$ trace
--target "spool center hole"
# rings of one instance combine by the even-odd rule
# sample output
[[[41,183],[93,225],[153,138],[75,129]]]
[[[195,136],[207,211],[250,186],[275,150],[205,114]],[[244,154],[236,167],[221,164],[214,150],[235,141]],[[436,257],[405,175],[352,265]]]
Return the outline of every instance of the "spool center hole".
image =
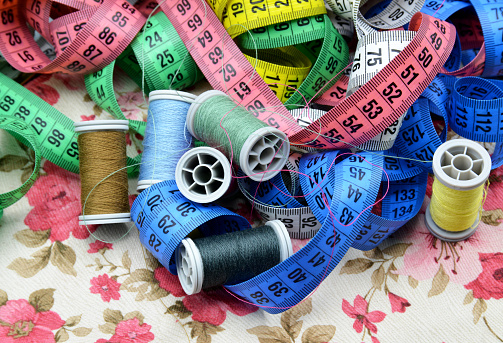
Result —
[[[275,152],[274,148],[270,147],[266,147],[260,152],[259,159],[261,164],[269,164],[272,160],[274,156]]]
[[[469,170],[472,168],[473,164],[472,160],[469,156],[465,155],[458,155],[453,158],[453,159],[452,163],[455,168],[461,171],[464,171]]]
[[[213,177],[213,175],[212,171],[209,166],[205,165],[199,165],[194,169],[193,176],[195,182],[201,185],[204,185],[211,181]]]

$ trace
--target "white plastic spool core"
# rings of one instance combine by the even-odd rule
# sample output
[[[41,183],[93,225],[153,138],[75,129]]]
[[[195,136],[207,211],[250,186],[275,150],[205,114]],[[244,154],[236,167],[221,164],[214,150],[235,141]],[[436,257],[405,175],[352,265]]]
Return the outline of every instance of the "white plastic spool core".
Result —
[[[226,157],[219,151],[210,147],[198,147],[187,151],[180,159],[177,164],[175,171],[175,180],[180,191],[187,199],[200,203],[207,203],[212,202],[222,197],[228,190],[232,180],[230,164]]]
[[[97,120],[95,121],[87,121],[74,123],[75,128],[74,129],[76,133],[85,134],[85,133],[103,131],[128,131],[129,127],[129,123],[128,120]],[[83,215],[79,215],[79,225],[92,225],[103,224],[124,223],[131,222],[130,213],[113,213],[111,214]]]
[[[433,158],[433,171],[436,179],[444,185],[449,188],[461,191],[465,191],[472,190],[479,187],[485,183],[489,176],[491,169],[491,159],[489,153],[480,145],[470,140],[464,139],[455,139],[442,144],[436,151]],[[467,239],[475,232],[479,222],[479,215],[475,221],[468,229],[461,231],[448,231],[441,228],[434,222],[430,212],[430,205],[428,205],[425,215],[425,219],[426,225],[433,235],[442,240],[450,242],[455,242]]]
[[[197,96],[187,92],[172,90],[157,90],[149,93],[149,103],[159,100],[169,100],[182,101],[191,104],[193,103]],[[164,181],[165,180],[158,180],[139,180],[137,184],[137,192],[140,192],[144,190],[154,184]],[[149,111],[148,115],[155,115]],[[161,153],[161,150],[158,151]]]
[[[202,286],[204,277],[204,269],[201,255],[197,247],[190,238],[185,238],[178,247],[175,253],[176,264],[178,277],[181,283],[183,290],[189,295],[198,293],[202,290]],[[277,220],[265,222],[266,226],[272,227],[277,235],[280,247],[280,263],[284,261],[292,255],[293,255],[293,251],[291,241],[285,226],[281,221]]]
[[[239,158],[239,164],[244,173],[249,176],[252,180],[259,181],[265,181],[270,179],[277,175],[284,166],[290,151],[290,144],[286,134],[278,129],[271,127],[262,127],[249,136],[243,145]],[[224,93],[217,90],[210,90],[199,95],[189,109],[187,116],[187,127],[189,131],[196,139],[201,139],[194,134],[194,123],[195,115],[199,106],[213,96],[228,96]],[[272,171],[265,172],[267,169]]]

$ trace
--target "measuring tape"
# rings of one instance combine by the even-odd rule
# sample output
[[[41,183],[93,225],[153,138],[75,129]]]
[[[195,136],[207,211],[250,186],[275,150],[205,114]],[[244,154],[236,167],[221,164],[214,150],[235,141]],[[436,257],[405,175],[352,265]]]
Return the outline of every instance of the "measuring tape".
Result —
[[[393,0],[383,9],[367,20],[360,11],[360,7],[376,3],[371,1],[331,0],[325,1],[335,14],[345,19],[353,21],[359,40],[365,35],[376,31],[376,29],[385,30],[401,27],[407,24],[415,13],[419,11],[423,5],[425,1],[411,0]]]
[[[475,141],[488,142],[497,142],[495,151],[491,157],[492,161],[492,170],[503,164],[502,152],[503,134],[503,82],[488,80],[476,77],[466,77],[457,80],[454,86],[451,101],[451,108],[449,118],[449,125],[455,132],[461,136]]]
[[[286,1],[272,0],[215,0],[208,2],[213,9],[231,37],[235,37],[248,30],[311,16],[326,13],[325,5],[323,0]]]
[[[126,1],[118,0],[104,0],[98,3],[88,0],[80,2],[74,1],[60,1],[58,2],[79,10],[54,20],[49,25],[49,17],[52,4],[51,0],[38,0],[30,3],[17,0],[3,2],[0,6],[0,15],[4,20],[0,34],[0,51],[13,67],[23,72],[32,72],[47,73],[58,72],[87,74],[101,69],[116,59],[132,40],[145,22],[145,17]],[[51,61],[41,50],[36,43],[26,23],[24,18],[41,33],[43,37],[54,45],[56,49],[57,57]],[[28,7],[24,11],[22,8],[23,3]]]
[[[32,148],[35,154],[35,161],[33,171],[28,179],[18,188],[9,192],[0,195],[0,219],[3,213],[3,209],[13,204],[23,197],[35,181],[38,176],[39,172],[41,157],[41,151],[39,143],[37,139],[35,131],[31,127],[24,123],[20,122],[13,117],[4,115],[0,115],[0,129],[5,130],[22,142]],[[29,114],[30,109],[24,106],[25,104],[15,109],[14,116],[25,116],[27,110]],[[0,108],[3,110],[11,105],[10,102],[6,102],[4,97],[4,102],[1,103]],[[4,94],[0,92],[1,96]]]
[[[290,141],[295,143],[299,142],[308,143],[313,147],[324,148],[331,148],[335,146],[348,146],[340,141],[358,145],[377,135],[399,118],[400,114],[405,112],[431,82],[439,69],[445,63],[454,43],[455,33],[452,25],[422,14],[418,12],[413,18],[410,25],[411,30],[418,30],[412,42],[375,76],[358,90],[317,121],[313,123],[306,129],[290,137]],[[437,38],[443,43],[435,46],[431,40],[432,35]],[[324,136],[318,137],[320,125]],[[413,82],[409,81],[414,78]]]
[[[330,205],[334,220],[329,215],[324,219],[322,227],[311,241],[300,251],[285,261],[252,279],[236,285],[225,285],[227,289],[249,302],[263,307],[267,312],[274,313],[281,312],[298,303],[314,290],[339,262],[351,244],[370,211],[361,212],[371,205],[377,194],[377,185],[383,171],[378,166],[382,164],[381,155],[361,154],[367,159],[350,157],[334,165],[329,171],[328,166],[340,152],[334,151],[323,155],[303,157],[308,159],[308,175],[314,175],[321,168],[326,168],[327,178],[335,187],[327,192],[334,198]],[[207,223],[203,231],[219,234],[231,230],[237,230],[250,227],[243,218],[227,210],[211,204],[203,205],[193,203],[182,197],[173,181],[165,181],[154,185],[139,195],[132,206],[131,215],[139,230],[142,242],[159,259],[161,263],[173,271],[173,254],[180,241],[194,229],[202,224]],[[345,197],[352,183],[342,179],[352,168],[357,168],[364,174],[359,184],[361,194],[356,201],[346,201]],[[320,185],[325,193],[329,182],[320,180]],[[338,224],[335,218],[345,224]],[[313,197],[319,196],[320,190]]]
[[[144,245],[171,273],[176,274],[176,268],[173,254],[179,244],[189,233],[198,228],[203,235],[214,235],[246,229],[251,227],[246,219],[226,209],[211,203],[201,204],[190,201],[180,193],[174,180],[168,180],[153,185],[138,195],[131,208],[131,217],[140,232],[140,240]]]
[[[482,76],[486,77],[490,77],[503,75],[503,66],[501,61],[501,57],[503,53],[503,47],[501,43],[501,31],[503,28],[503,14],[500,10],[500,6],[503,6],[503,1],[499,0],[490,1],[470,0],[478,16],[483,33],[484,45],[481,51],[485,50],[485,63],[483,66],[483,71]]]
[[[407,110],[432,80],[446,61],[455,41],[455,31],[450,24],[419,13],[413,17],[410,27],[411,31],[418,31],[413,41],[390,63],[356,93],[303,131],[294,122],[290,114],[286,113],[262,80],[257,78],[250,79],[254,70],[230,39],[215,14],[197,1],[186,0],[178,1],[170,5],[165,2],[160,5],[186,45],[190,46],[190,52],[212,86],[216,89],[222,90],[229,89],[229,95],[242,104],[263,121],[286,132],[293,143],[310,143],[311,147],[326,148],[342,148],[349,144],[358,145],[375,136],[398,119],[399,115]],[[219,66],[210,66],[207,62],[207,56],[217,45],[197,42],[191,43],[194,33],[199,33],[199,37],[208,35],[220,42],[226,40],[223,49],[223,65],[231,64],[237,75],[230,78],[226,85],[218,74]],[[378,105],[384,112],[373,119],[365,117],[362,107],[366,105],[365,99],[378,99]],[[410,64],[419,74],[413,87],[407,86],[408,78],[399,76]],[[205,22],[195,26],[195,16],[202,18],[205,12],[207,14]],[[443,42],[440,46],[433,44],[430,37],[434,35]],[[320,125],[324,136],[317,138]],[[274,112],[267,111],[266,107],[274,108]],[[337,137],[345,143],[329,137]],[[382,80],[396,80],[388,83]],[[354,113],[362,113],[358,117]]]
[[[167,89],[176,89],[180,90],[192,86],[201,79],[202,75],[193,59],[188,53],[186,48],[172,25],[164,13],[160,12],[150,18],[142,30],[133,41],[131,45],[139,65],[144,69],[146,80],[149,86],[150,90]],[[128,70],[130,64],[135,64],[130,60],[125,60],[126,65],[122,68]]]
[[[321,224],[316,218],[310,208],[292,196],[301,194],[298,172],[299,170],[295,162],[300,160],[300,154],[294,155],[294,164],[289,159],[284,168],[292,172],[290,178],[291,184],[289,190],[282,177],[282,173],[278,174],[270,180],[262,182],[257,182],[245,177],[244,173],[238,172],[238,185],[242,193],[258,212],[264,220],[272,220],[277,219],[284,223],[291,238],[298,239],[303,239],[312,238],[319,231]]]
[[[360,39],[365,35],[370,34],[376,31],[376,29],[383,30],[388,30],[401,27],[407,24],[415,13],[421,10],[424,3],[422,0],[393,0],[386,8],[371,18],[366,19],[360,11],[360,6],[364,5],[367,1],[357,2],[353,3],[352,10],[353,19],[358,37]]]
[[[384,174],[380,189],[387,190],[387,195],[382,199],[381,215],[370,213],[365,224],[356,237],[352,247],[361,250],[370,250],[376,247],[380,244],[387,238],[411,219],[418,213],[422,205],[426,191],[428,173],[422,168],[403,159],[397,158],[399,156],[396,150],[392,149],[384,152],[384,168],[390,180],[388,189],[388,183]]]
[[[459,29],[459,33],[468,50],[473,47],[478,48],[483,41],[482,47],[470,64],[471,68],[471,73],[467,72],[462,74],[452,74],[457,76],[480,75],[486,77],[490,77],[503,75],[503,70],[501,59],[503,48],[501,45],[500,32],[503,27],[503,13],[499,10],[503,2],[498,0],[489,2],[488,1],[472,0],[468,3],[459,1],[447,1],[442,5],[436,1],[428,2],[432,5],[423,7],[422,11],[429,14],[438,10],[435,16],[441,19],[446,19],[454,13],[462,9],[469,8],[470,2],[477,15],[480,22],[480,27],[470,18],[458,18],[454,23]]]
[[[480,75],[483,71],[486,56],[485,53],[484,40],[481,29],[476,29],[476,23],[475,18],[453,17],[453,23],[458,30],[458,34],[455,46],[451,55],[444,67],[447,69],[442,72],[448,75],[459,76],[472,76]],[[426,2],[421,11],[427,14],[434,16],[445,21],[458,11],[469,9],[471,6],[469,2],[457,1],[447,1],[443,3],[435,0]],[[464,61],[464,66],[458,70],[459,65],[461,48],[466,49],[473,47],[480,48],[480,51],[467,61]],[[463,21],[468,21],[468,25]]]
[[[323,38],[325,29],[324,15],[317,15],[312,17],[307,17],[267,26],[253,29],[246,34],[241,35],[236,38],[237,45],[243,48],[251,50],[256,49],[266,49],[289,46],[308,42]]]
[[[319,188],[305,197],[311,209],[322,225],[317,233],[304,248],[281,264],[254,278],[238,285],[226,286],[232,292],[244,298],[248,301],[263,307],[267,312],[274,313],[282,312],[288,307],[295,305],[312,292],[337,264],[352,243],[356,234],[368,215],[368,211],[362,212],[365,208],[371,205],[377,194],[377,190],[382,171],[379,167],[383,161],[380,155],[362,154],[369,162],[377,166],[370,165],[362,158],[347,158],[329,168],[335,158],[341,152],[333,151],[324,154],[312,155],[305,155],[300,162],[301,170],[313,178],[317,178]],[[346,197],[351,185],[350,180],[345,180],[344,175],[349,175],[350,168],[357,168],[364,173],[360,185],[361,196],[355,201]],[[323,206],[328,207],[323,200],[319,206],[315,205],[317,199],[326,198],[333,216],[328,215],[322,218],[321,213]],[[320,175],[324,170],[325,178]],[[342,226],[337,221],[343,222]]]
[[[255,51],[249,50],[244,50],[245,56],[254,67],[257,72],[266,82],[270,82],[269,87],[278,98],[283,102],[289,100],[295,92],[294,90],[300,87],[308,75],[312,67],[312,63],[306,56],[293,46],[287,46],[274,49],[260,50]],[[255,52],[259,57],[255,59]]]
[[[346,96],[354,93],[358,88],[366,83],[374,77],[377,73],[403,50],[414,38],[414,32],[410,31],[387,31],[371,33],[362,37],[358,42],[352,66],[352,71],[349,78],[348,90]],[[390,126],[376,136],[360,146],[361,149],[370,150],[386,150],[392,147],[402,124],[403,114]],[[409,68],[403,72],[412,74],[408,83],[413,84],[414,78],[420,75]]]
[[[201,79],[201,74],[194,61],[187,52],[186,48],[164,13],[160,12],[150,18],[142,30],[133,41],[131,49],[126,49],[118,61],[119,66],[129,74],[141,88],[142,84],[141,75],[143,75],[141,67],[145,66],[145,90],[148,95],[150,90],[165,89],[181,89],[191,86]],[[113,80],[114,62],[99,71],[85,76],[86,88],[91,98],[99,106],[118,119],[126,119],[117,102],[113,88]],[[144,136],[146,122],[130,120],[130,127]]]
[[[116,118],[118,119],[127,120],[122,111],[117,101],[113,88],[113,72],[115,61],[113,61],[110,65],[99,71],[85,76],[85,86],[92,100],[100,107],[104,109]],[[144,136],[146,127],[146,123],[138,120],[129,120],[129,125],[132,130]]]
[[[447,109],[449,97],[446,88],[441,79],[437,77],[428,87],[423,93],[422,97],[415,102],[407,112],[398,137],[394,145],[400,156],[430,162],[426,163],[418,163],[418,165],[426,169],[427,171],[432,172],[432,166],[433,154],[440,145],[446,141],[447,137],[448,118]],[[431,117],[431,113],[441,116],[444,121],[444,128],[439,136],[434,127]]]
[[[267,124],[287,132],[297,129],[289,113],[279,100],[260,77],[256,76],[254,69],[227,33],[225,29],[213,11],[200,0],[182,0],[174,2],[161,2],[161,8],[175,28],[184,43],[206,78],[214,89],[224,91],[228,90],[227,94],[242,104],[245,108]],[[210,56],[214,56],[218,51],[222,58],[214,64]],[[223,74],[227,68],[234,70],[236,72]],[[274,113],[266,110],[266,108],[274,108]]]
[[[345,99],[348,85],[349,81],[349,77],[343,74],[336,83],[319,98],[314,101],[318,104],[334,107],[338,105]],[[352,69],[348,68],[344,71],[350,70]]]

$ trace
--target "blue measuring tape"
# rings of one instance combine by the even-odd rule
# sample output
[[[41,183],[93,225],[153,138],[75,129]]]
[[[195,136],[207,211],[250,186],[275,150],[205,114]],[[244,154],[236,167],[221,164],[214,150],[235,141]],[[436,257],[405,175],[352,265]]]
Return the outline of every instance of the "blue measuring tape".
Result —
[[[503,64],[501,61],[503,50],[502,38],[501,30],[503,30],[503,12],[501,9],[503,5],[503,0],[470,0],[470,2],[458,1],[449,1],[434,0],[427,1],[421,10],[421,12],[428,14],[440,19],[445,20],[457,11],[468,8],[472,5],[479,19],[483,34],[485,43],[485,50],[486,54],[485,63],[482,76],[486,77],[503,76]],[[473,54],[468,57],[473,58]]]
[[[375,187],[381,186],[384,190],[388,188],[388,177],[389,181],[388,195],[382,201],[382,215],[369,214],[351,246],[363,250],[369,250],[374,248],[386,238],[413,217],[419,211],[425,195],[427,174],[423,169],[405,160],[392,156],[397,156],[392,150],[384,151],[383,163],[382,167],[387,174],[382,173],[382,180],[375,180]],[[329,215],[328,209],[324,203],[320,193],[315,191],[320,187],[325,191],[326,196],[330,199],[330,190],[337,185],[330,177],[326,178],[322,176],[327,171],[321,166],[317,172],[319,177],[323,179],[318,183],[313,173],[309,174],[314,180],[300,175],[301,186],[309,205],[317,219],[321,221]],[[347,192],[343,193],[345,201],[357,201],[362,194],[360,190],[366,171],[358,167],[350,167],[342,177],[347,181],[346,188]],[[301,170],[309,170],[310,159],[302,158],[301,163]],[[353,162],[362,158],[357,155],[352,155],[348,159]],[[322,158],[324,154],[314,155],[313,159]],[[347,219],[352,218],[349,213]],[[337,199],[331,201],[342,201]]]
[[[411,106],[407,112],[393,149],[397,152],[399,156],[414,159],[425,161],[432,161],[434,153],[439,146],[446,141],[448,117],[447,108],[449,105],[449,99],[448,92],[441,79],[437,76],[427,88],[419,99]],[[444,121],[444,128],[440,135],[437,134],[431,118],[431,113],[441,116]],[[432,163],[423,162],[417,164],[432,173]]]
[[[495,150],[491,157],[492,161],[492,169],[500,167],[503,163],[503,81],[489,80],[476,77],[466,77],[457,80],[453,87],[451,99],[451,106],[449,120],[450,127],[458,134],[462,137],[477,141],[486,142],[497,142]]]
[[[316,208],[311,202],[326,196],[327,202],[318,204],[317,214],[328,213],[323,219],[321,228],[309,243],[298,252],[280,264],[249,280],[236,285],[224,285],[227,289],[248,302],[255,304],[270,313],[279,313],[297,304],[313,291],[334,268],[348,250],[370,213],[369,207],[374,203],[382,173],[380,167],[383,162],[382,155],[363,153],[358,157],[352,156],[343,160],[329,168],[340,152],[334,151],[328,153],[304,156],[301,161],[301,170],[312,177],[316,174],[321,188],[317,188],[306,197],[312,208]],[[148,188],[139,195],[132,207],[131,216],[139,230],[142,243],[157,257],[162,264],[174,272],[173,254],[177,246],[195,228],[214,234],[225,233],[225,228],[246,229],[249,225],[244,218],[223,208],[210,204],[203,205],[191,202],[181,195],[173,181],[164,181]],[[346,180],[353,169],[359,170],[358,180]],[[358,184],[358,196],[350,199],[346,195]],[[235,221],[235,225],[228,226],[225,221]],[[333,214],[329,216],[328,207]]]
[[[418,213],[422,205],[426,190],[428,173],[421,170],[418,174],[410,177],[390,181],[387,195],[382,201],[382,212],[381,216],[371,213],[356,238],[353,247],[362,250],[369,250],[375,248],[398,229],[404,225]],[[388,182],[382,182],[382,189],[386,189]],[[385,163],[385,166],[397,165],[398,163]],[[392,158],[388,157],[388,162],[392,162]],[[416,169],[418,172],[421,168]],[[396,159],[397,162],[401,159]]]
[[[177,274],[176,269],[174,253],[178,245],[188,234],[198,228],[203,235],[220,234],[247,229],[251,227],[248,221],[243,217],[213,203],[201,204],[190,201],[181,194],[174,180],[167,180],[153,185],[141,192],[134,202],[131,209],[131,217],[140,232],[140,242],[173,274]]]

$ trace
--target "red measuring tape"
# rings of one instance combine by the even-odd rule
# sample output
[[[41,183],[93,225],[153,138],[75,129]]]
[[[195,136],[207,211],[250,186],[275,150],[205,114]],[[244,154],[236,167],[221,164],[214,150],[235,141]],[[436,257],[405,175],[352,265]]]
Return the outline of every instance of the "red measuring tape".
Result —
[[[282,130],[289,135],[290,144],[308,144],[312,147],[338,149],[359,145],[375,136],[398,119],[414,102],[440,71],[449,56],[455,41],[455,28],[451,24],[421,13],[416,13],[411,20],[409,29],[417,32],[415,38],[404,50],[373,78],[352,95],[305,129],[298,126],[261,79],[257,77],[253,78],[254,70],[233,42],[211,9],[201,0],[181,0],[169,2],[162,2],[161,7],[172,23],[200,68],[212,86],[227,93],[263,121]],[[227,64],[237,71],[231,75],[224,75]],[[216,64],[209,56],[215,56],[217,49],[219,58]]]
[[[147,20],[141,13],[126,1],[122,0],[86,0],[82,1],[60,0],[56,2],[78,10],[63,16],[49,23],[49,17],[53,1],[49,0],[4,0],[0,6],[0,15],[3,24],[0,33],[0,52],[14,68],[27,73],[51,73],[58,72],[87,74],[98,71],[115,60],[130,43]],[[44,55],[33,38],[29,28],[27,22],[56,47],[57,57],[52,61]]]

